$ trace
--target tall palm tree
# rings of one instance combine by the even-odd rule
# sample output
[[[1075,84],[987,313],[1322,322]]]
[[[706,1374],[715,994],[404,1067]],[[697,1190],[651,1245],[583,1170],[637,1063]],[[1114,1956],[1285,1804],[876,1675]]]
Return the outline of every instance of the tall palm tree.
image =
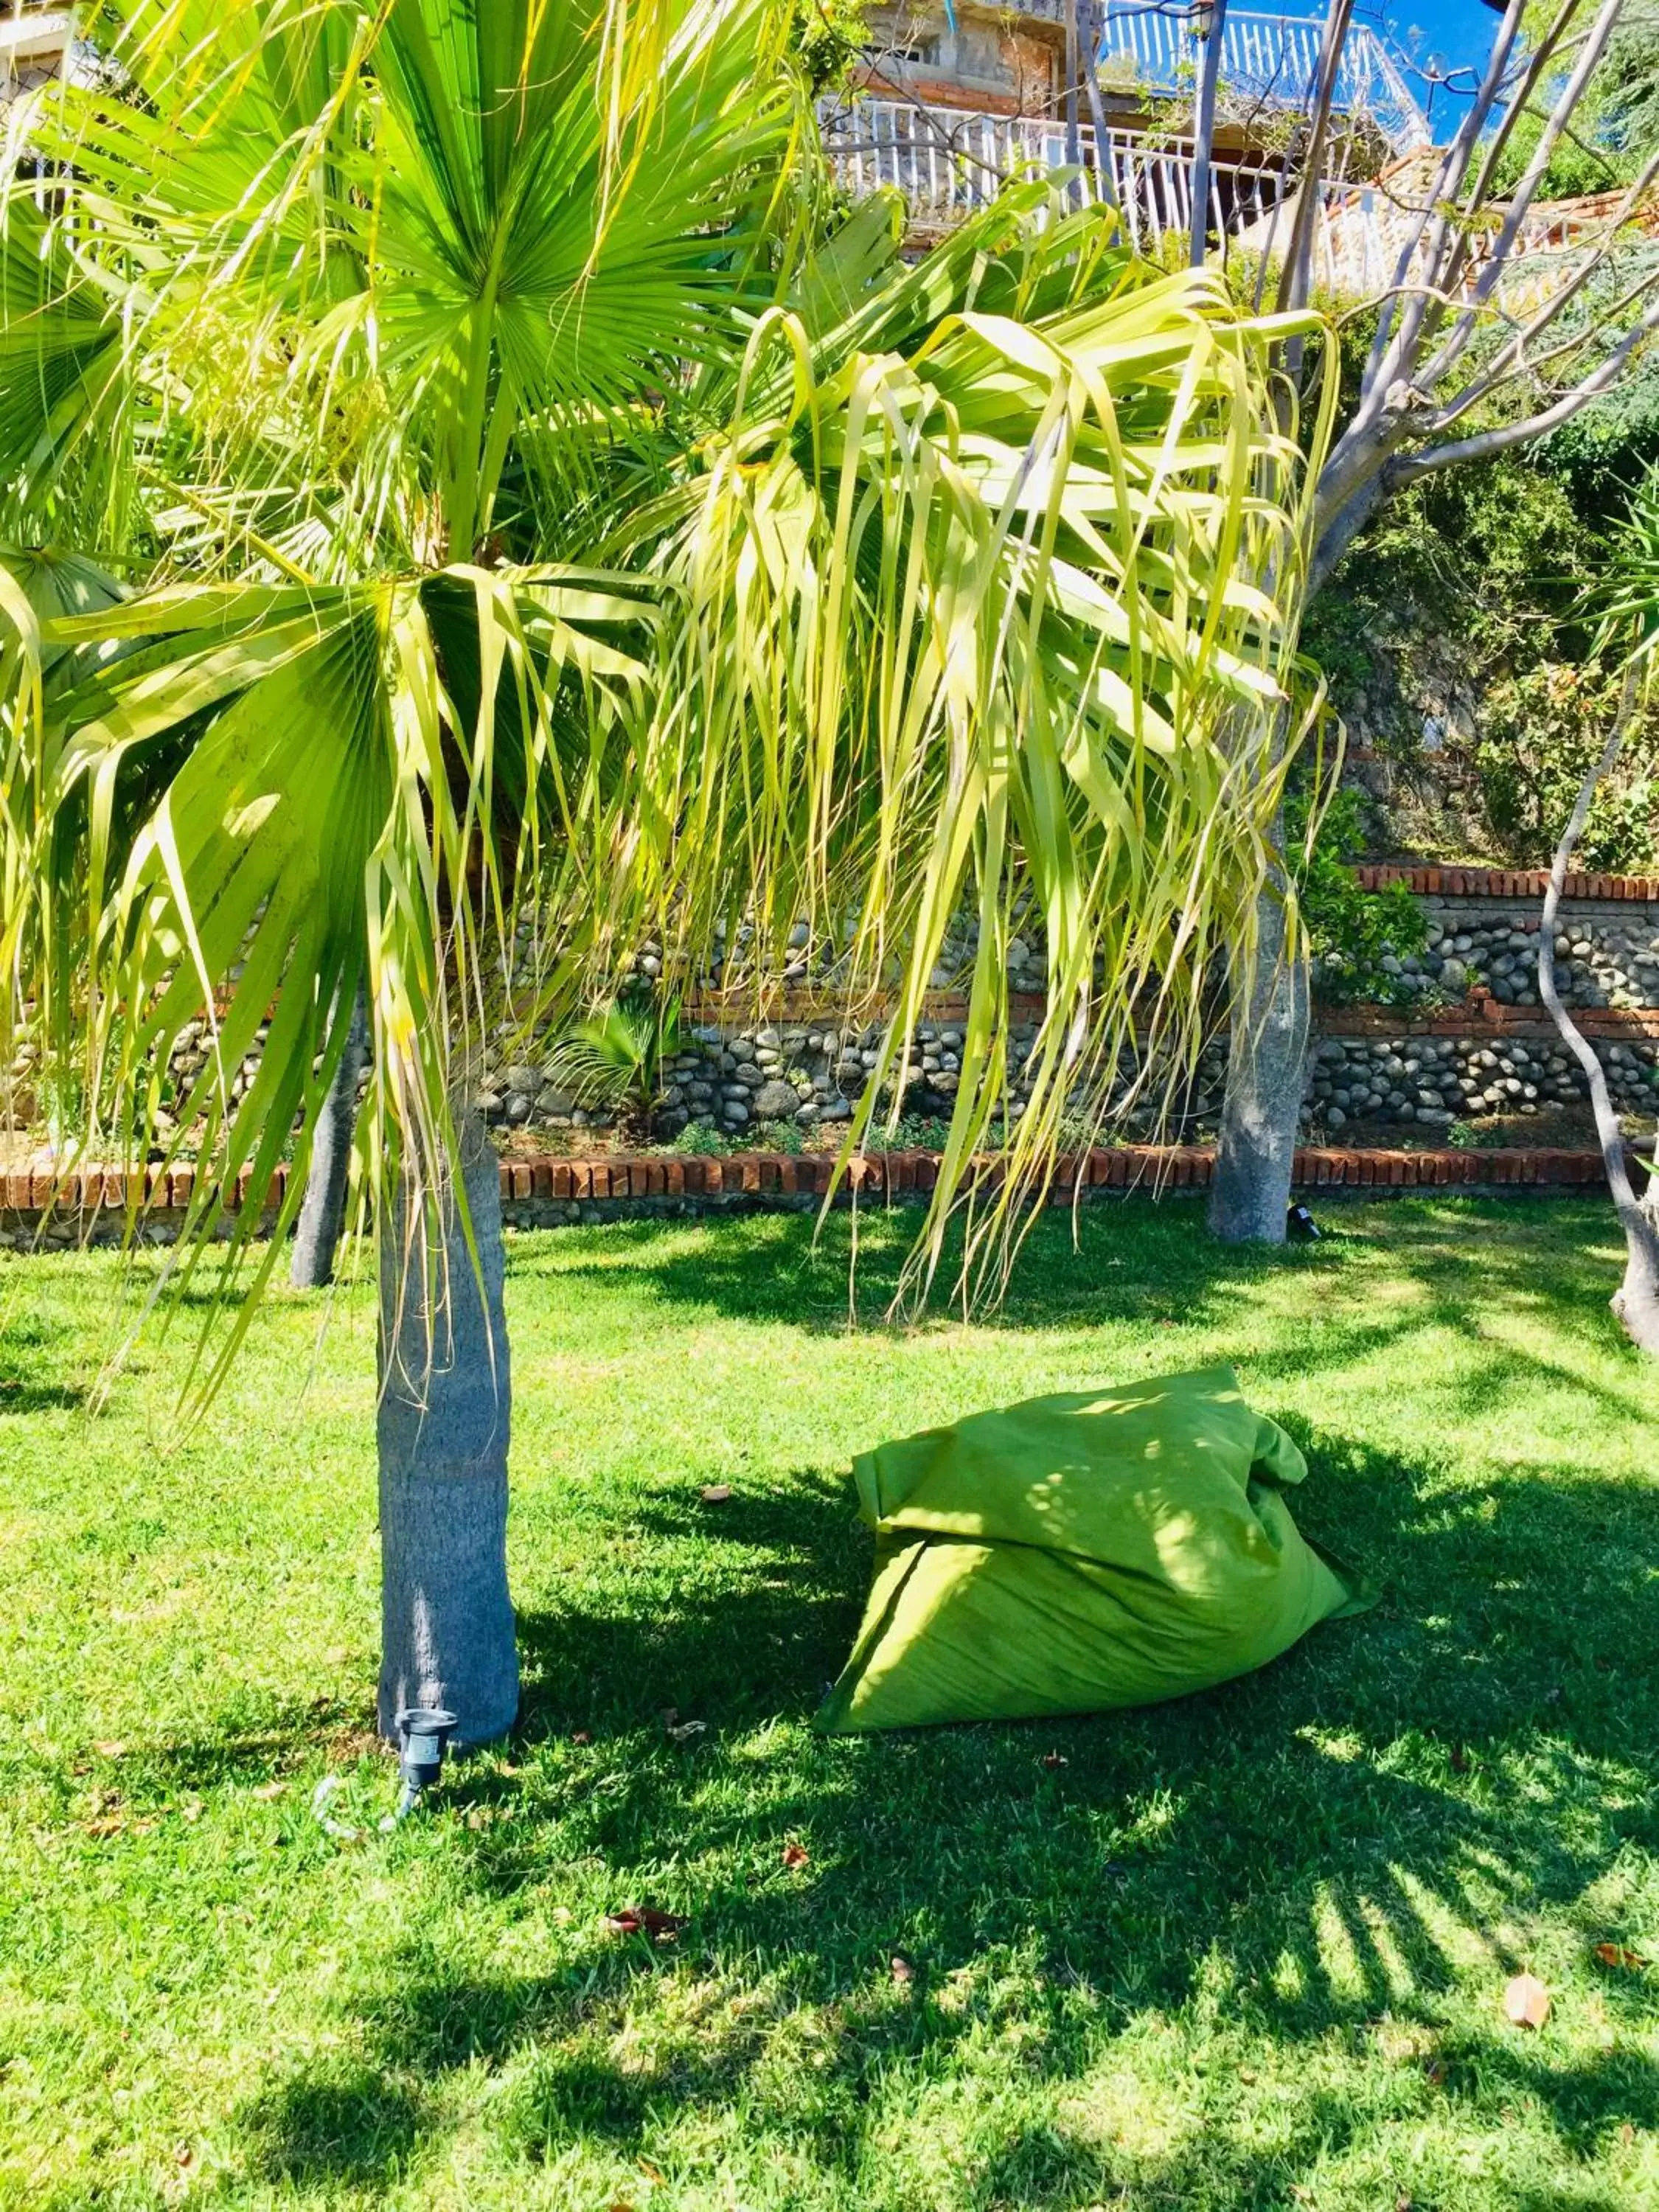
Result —
[[[290,1212],[362,987],[374,1069],[356,1133],[380,1252],[381,1710],[445,1702],[475,1741],[511,1723],[518,1680],[504,1560],[509,1393],[495,1162],[466,1103],[484,1039],[568,1018],[606,989],[648,934],[687,977],[717,935],[747,943],[756,979],[804,917],[853,1010],[890,996],[884,1072],[895,1073],[951,922],[968,907],[978,932],[958,1104],[915,1271],[926,1282],[960,1202],[969,1275],[1005,1264],[1019,1200],[1045,1185],[1066,1115],[1135,1048],[1147,1083],[1176,1079],[1202,1041],[1206,963],[1254,914],[1281,777],[1266,735],[1289,685],[1305,546],[1305,465],[1325,426],[1281,422],[1264,364],[1286,324],[1242,319],[1215,278],[1139,264],[1102,219],[1023,184],[934,252],[907,263],[895,208],[836,209],[767,0],[106,0],[109,67],[95,88],[58,87],[19,116],[0,209],[0,956],[84,1149],[118,1159],[157,1145],[162,1071],[187,1024],[207,1023],[211,1047],[166,1140],[198,1160],[181,1267],[197,1266],[212,1231],[249,1295],[203,1343],[198,1390],[222,1374],[277,1255],[236,1198],[292,1157]],[[1006,943],[1027,914],[1047,930],[1051,998],[1011,1123]],[[1006,1177],[986,1197],[970,1162],[1007,1125]]]

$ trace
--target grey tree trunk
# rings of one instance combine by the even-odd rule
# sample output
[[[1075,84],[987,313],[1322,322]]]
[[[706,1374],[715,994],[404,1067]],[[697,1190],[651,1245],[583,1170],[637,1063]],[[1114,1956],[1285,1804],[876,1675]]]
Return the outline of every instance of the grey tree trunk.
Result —
[[[469,1252],[453,1187],[442,1192],[434,1216],[405,1186],[399,1188],[390,1220],[380,1224],[380,1400],[378,1431],[383,1630],[378,1722],[388,1736],[402,1706],[444,1705],[458,1714],[457,1746],[482,1743],[506,1733],[518,1712],[519,1680],[514,1617],[507,1586],[506,1550],[511,1372],[505,1321],[498,1163],[477,1114],[461,1119],[461,1174],[477,1258]]]
[[[1570,820],[1557,848],[1540,919],[1538,971],[1540,1000],[1585,1073],[1609,1188],[1626,1243],[1626,1267],[1623,1282],[1609,1303],[1632,1342],[1647,1353],[1659,1353],[1659,1220],[1655,1218],[1659,1178],[1650,1178],[1647,1191],[1639,1198],[1630,1182],[1623,1133],[1599,1057],[1559,1000],[1554,969],[1554,934],[1565,875],[1596,790],[1618,758],[1636,704],[1637,677],[1634,664],[1627,670],[1620,707],[1603,752],[1582,784]]]
[[[1297,1126],[1304,1093],[1310,1010],[1310,986],[1305,958],[1286,950],[1287,928],[1280,877],[1258,900],[1256,951],[1248,971],[1234,979],[1226,1085],[1208,1213],[1212,1232],[1224,1243],[1285,1242]]]
[[[358,1085],[368,1057],[368,1024],[365,992],[360,984],[355,999],[347,1040],[317,1123],[305,1194],[296,1229],[290,1277],[296,1290],[323,1288],[331,1282],[338,1243],[344,1220],[352,1136],[356,1121]]]

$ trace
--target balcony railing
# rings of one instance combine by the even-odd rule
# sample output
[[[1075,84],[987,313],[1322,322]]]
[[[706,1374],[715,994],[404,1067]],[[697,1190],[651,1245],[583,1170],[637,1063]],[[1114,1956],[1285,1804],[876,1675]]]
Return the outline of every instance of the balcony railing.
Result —
[[[1317,20],[1230,9],[1224,23],[1220,64],[1221,82],[1236,96],[1278,106],[1309,106],[1317,79],[1323,24]],[[1400,62],[1385,40],[1364,24],[1351,24],[1344,42],[1334,100],[1340,112],[1374,122],[1398,155],[1431,143],[1431,133]],[[1188,9],[1161,9],[1145,0],[1108,1],[1100,52],[1103,66],[1118,58],[1140,80],[1157,89],[1171,90],[1195,76],[1203,46],[1193,34]]]
[[[1067,167],[1066,126],[1043,118],[1016,118],[872,98],[826,105],[821,113],[826,148],[844,187],[856,198],[888,186],[902,193],[915,226],[922,230],[946,229],[993,200],[1005,182],[1022,173]],[[1141,251],[1153,251],[1171,234],[1190,235],[1194,220],[1192,144],[1179,137],[1153,142],[1127,131],[1110,131],[1099,151],[1091,129],[1079,132],[1083,163],[1079,184],[1090,198],[1109,200],[1121,209],[1128,238]],[[1218,162],[1212,167],[1208,228],[1220,236],[1265,224],[1291,188],[1279,171]]]
[[[855,198],[888,187],[902,194],[916,231],[944,231],[992,202],[1005,182],[1026,173],[1068,169],[1066,126],[1052,122],[872,98],[824,105],[820,113],[826,149],[843,186]],[[1400,280],[1400,264],[1419,234],[1418,213],[1435,167],[1431,158],[1407,163],[1375,183],[1329,179],[1321,185],[1314,241],[1314,282],[1322,289],[1344,297],[1373,296]],[[1177,136],[1155,141],[1125,131],[1109,131],[1101,149],[1087,127],[1079,130],[1079,188],[1090,198],[1117,206],[1129,241],[1142,252],[1156,252],[1168,238],[1189,239],[1194,224],[1193,143]],[[1237,250],[1270,257],[1288,246],[1301,180],[1276,169],[1218,161],[1212,166],[1206,228],[1224,253]],[[1534,210],[1516,238],[1513,283],[1518,299],[1562,283],[1614,213],[1614,205],[1588,202]],[[1476,283],[1485,259],[1478,244],[1463,272],[1466,289]]]
[[[1264,11],[1230,9],[1224,27],[1220,70],[1222,83],[1237,101],[1299,109],[1310,104],[1316,81],[1323,24],[1316,18],[1284,16]],[[1186,0],[1106,0],[1098,62],[1108,76],[1121,73],[1155,91],[1171,93],[1194,82],[1202,52]],[[1350,24],[1335,87],[1335,108],[1352,118],[1370,121],[1397,155],[1431,143],[1431,129],[1400,59],[1385,39],[1364,24]],[[1014,13],[1064,24],[1066,0],[1014,0]]]

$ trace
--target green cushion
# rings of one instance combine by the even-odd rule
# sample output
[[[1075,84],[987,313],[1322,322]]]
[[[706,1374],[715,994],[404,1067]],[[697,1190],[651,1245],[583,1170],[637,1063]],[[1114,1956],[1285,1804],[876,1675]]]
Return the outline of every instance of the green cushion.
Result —
[[[861,1513],[877,1532],[877,1573],[853,1655],[816,1717],[820,1729],[845,1733],[951,1721],[1037,1717],[1149,1704],[1221,1683],[1275,1658],[1321,1620],[1364,1610],[1375,1598],[1361,1580],[1299,1535],[1282,1492],[1306,1476],[1304,1455],[1283,1430],[1247,1407],[1231,1370],[1219,1368],[1110,1389],[1043,1396],[881,1447],[854,1463]]]

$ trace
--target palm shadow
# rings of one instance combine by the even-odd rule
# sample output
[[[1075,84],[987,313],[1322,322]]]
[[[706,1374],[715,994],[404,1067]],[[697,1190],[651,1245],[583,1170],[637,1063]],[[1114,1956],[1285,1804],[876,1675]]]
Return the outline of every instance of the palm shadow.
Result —
[[[1510,1480],[1500,1510],[1480,1481],[1419,1483],[1415,1469],[1343,1433],[1302,1425],[1314,1477],[1297,1511],[1305,1531],[1382,1570],[1388,1593],[1375,1613],[1320,1629],[1273,1667],[1225,1687],[1146,1711],[823,1741],[799,1729],[845,1650],[868,1581],[869,1546],[844,1488],[815,1478],[722,1509],[720,1539],[743,1563],[722,1589],[689,1589],[670,1606],[570,1607],[525,1618],[526,1734],[561,1754],[538,1817],[466,1832],[466,1881],[507,1908],[565,1869],[603,1863],[619,1901],[656,1878],[665,1835],[695,1895],[678,1946],[595,1942],[575,1971],[478,1974],[414,1945],[356,2003],[368,2063],[389,2095],[465,2064],[511,2072],[499,2122],[518,2155],[541,2164],[586,2141],[639,2155],[673,2114],[700,2112],[787,2127],[819,2163],[855,2181],[885,2072],[898,2065],[936,2071],[984,2014],[953,1997],[990,1955],[1035,1956],[1034,2063],[1061,2083],[1083,2078],[1107,2037],[1220,1983],[1243,2021],[1293,2051],[1331,2036],[1417,2033],[1433,2040],[1438,2087],[1404,2058],[1413,2094],[1487,2108],[1522,2097],[1547,2114],[1565,2155],[1589,2160],[1624,2130],[1659,2126],[1659,2065],[1639,2047],[1643,1995],[1608,1978],[1604,2002],[1629,2035],[1589,2061],[1448,2026],[1445,2000],[1473,1960],[1498,1984],[1522,1964],[1514,1923],[1543,1905],[1596,1926],[1590,1890],[1622,1850],[1659,1844],[1659,1816],[1644,1787],[1659,1734],[1652,1680],[1610,1699],[1608,1677],[1659,1640],[1659,1596],[1644,1569],[1650,1499],[1618,1481]],[[1063,2206],[1133,2186],[1179,2201],[1274,2203],[1355,2122],[1317,2100],[1270,2154],[1217,2135],[1152,2155],[1047,2128],[987,2151],[978,2202]],[[321,2172],[328,2138],[304,2071],[257,2115],[260,2155],[272,2170]],[[630,2027],[665,1973],[712,1991],[708,2030],[641,2051]],[[807,2091],[781,2081],[776,2047],[789,2021],[815,2008],[836,2023]],[[676,1544],[708,1524],[671,1495],[649,1503],[642,1533]],[[403,2159],[392,2129],[377,2166],[350,2137],[341,2177],[389,2185]],[[454,1785],[471,1808],[512,1807],[523,1778],[487,1771]],[[754,1875],[793,1836],[811,1843],[811,1878],[792,1887]],[[665,1705],[703,1719],[708,1733],[677,1744],[659,1717]],[[914,1968],[900,1990],[883,1972],[895,1952]],[[768,1763],[763,1814],[750,1790],[757,1756]]]

